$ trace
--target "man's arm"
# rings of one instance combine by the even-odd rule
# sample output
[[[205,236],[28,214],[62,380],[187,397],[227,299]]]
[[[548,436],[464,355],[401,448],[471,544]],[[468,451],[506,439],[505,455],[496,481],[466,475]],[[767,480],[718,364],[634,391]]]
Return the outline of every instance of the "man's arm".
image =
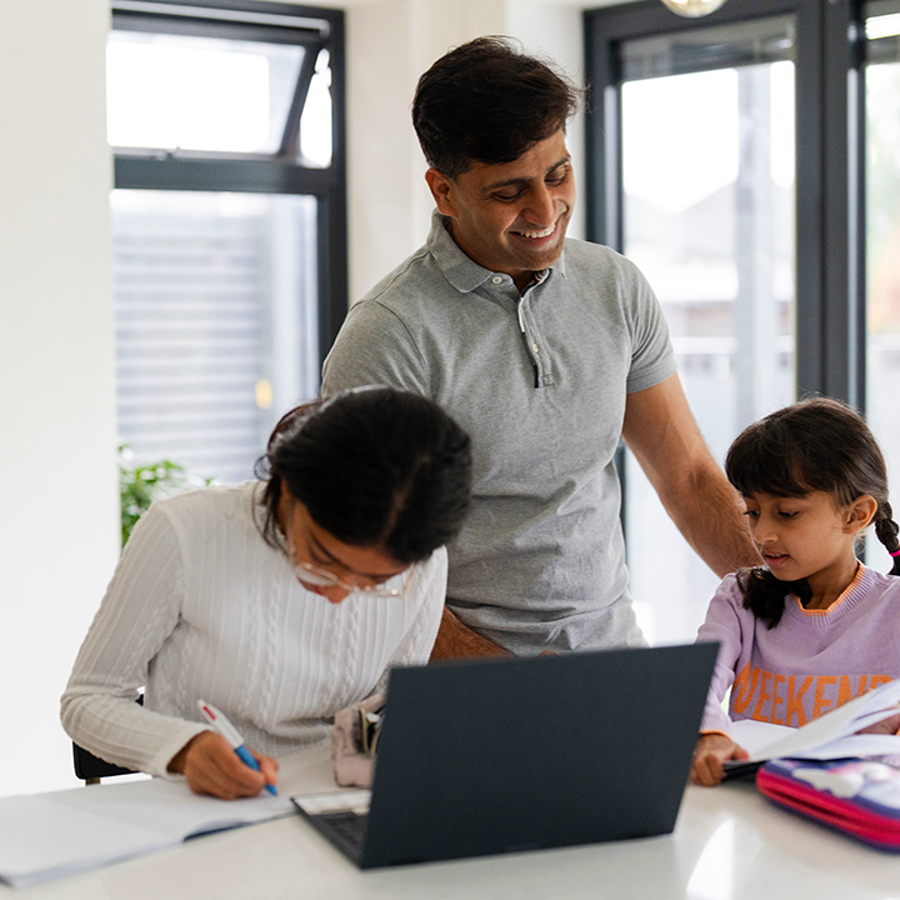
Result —
[[[688,405],[676,373],[657,385],[628,395],[623,426],[623,437],[649,479],[668,513],[690,545],[720,577],[742,566],[758,565],[761,561],[751,541],[739,497],[708,450]]]
[[[323,365],[321,394],[324,398],[345,389],[372,384],[386,385],[415,392],[430,398],[427,369],[404,323],[395,313],[376,301],[362,300],[351,308]]]
[[[441,624],[431,655],[430,660],[467,658],[481,656],[512,656],[506,649],[468,628],[445,605]]]

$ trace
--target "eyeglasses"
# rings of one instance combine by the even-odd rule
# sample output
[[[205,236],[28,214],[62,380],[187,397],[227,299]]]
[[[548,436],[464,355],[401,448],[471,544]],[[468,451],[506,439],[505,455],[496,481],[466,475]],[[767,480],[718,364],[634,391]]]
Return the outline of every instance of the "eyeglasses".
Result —
[[[398,573],[384,578],[383,582],[375,581],[372,576],[359,575],[349,580],[340,577],[331,571],[311,563],[297,561],[296,545],[293,532],[295,525],[294,508],[292,504],[291,513],[287,518],[286,527],[284,531],[285,545],[284,549],[298,581],[306,587],[319,588],[339,588],[350,593],[359,593],[372,597],[399,597],[403,595],[411,580],[413,572],[417,567],[415,563]],[[352,575],[356,574],[351,570],[347,570]],[[397,586],[388,587],[389,583]]]
[[[369,597],[399,597],[404,594],[411,579],[412,573],[416,566],[412,565],[383,584],[361,584],[355,580],[351,582],[343,579],[333,573],[309,563],[292,563],[296,578],[304,585],[317,587],[328,588],[338,587],[349,592],[361,593]],[[402,579],[398,587],[388,587],[389,582],[396,582],[397,577]]]

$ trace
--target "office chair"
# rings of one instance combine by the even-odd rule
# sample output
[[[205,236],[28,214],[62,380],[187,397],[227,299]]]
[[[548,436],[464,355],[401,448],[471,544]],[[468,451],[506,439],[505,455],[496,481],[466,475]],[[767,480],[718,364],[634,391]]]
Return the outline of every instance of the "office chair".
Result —
[[[100,784],[101,778],[129,774],[133,774],[135,770],[113,764],[101,759],[78,745],[73,740],[73,753],[75,774],[79,779],[84,780],[86,785]],[[143,693],[135,700],[138,704],[143,705]]]
[[[73,742],[74,767],[76,776],[80,779],[84,780],[86,785],[100,784],[101,778],[127,774],[133,774],[133,770],[104,761]]]

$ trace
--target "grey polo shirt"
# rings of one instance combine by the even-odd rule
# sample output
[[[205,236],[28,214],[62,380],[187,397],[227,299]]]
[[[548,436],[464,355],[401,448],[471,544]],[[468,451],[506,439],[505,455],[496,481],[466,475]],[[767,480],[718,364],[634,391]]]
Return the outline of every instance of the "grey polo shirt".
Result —
[[[520,295],[510,276],[480,267],[459,249],[436,213],[428,242],[352,307],[324,366],[323,394],[362,384],[390,384],[422,393],[443,406],[473,437],[475,502],[463,530],[449,550],[448,604],[464,623],[518,654],[641,644],[643,640],[633,616],[619,516],[620,487],[612,459],[621,433],[627,394],[657,385],[676,371],[675,361],[662,311],[648,284],[633,264],[606,247],[569,239],[558,263],[544,272]]]

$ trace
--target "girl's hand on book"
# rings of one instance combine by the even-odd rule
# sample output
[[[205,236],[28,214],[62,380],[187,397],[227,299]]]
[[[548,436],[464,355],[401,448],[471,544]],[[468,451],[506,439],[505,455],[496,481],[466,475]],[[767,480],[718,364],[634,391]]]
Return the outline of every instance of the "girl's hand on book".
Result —
[[[880,734],[895,735],[900,733],[900,710],[898,710],[898,714],[882,720],[861,730],[856,733],[863,734]]]
[[[275,784],[277,780],[278,762],[272,758],[253,753],[259,764],[261,771],[257,772],[242,762],[225,739],[212,731],[204,731],[197,735],[174,757],[168,766],[169,771],[184,774],[192,791],[225,799],[257,796],[267,783]]]
[[[690,777],[692,783],[705,786],[714,786],[720,784],[724,777],[724,771],[722,763],[727,760],[745,760],[749,758],[749,753],[737,744],[726,735],[715,733],[702,735],[698,740],[693,759]]]

